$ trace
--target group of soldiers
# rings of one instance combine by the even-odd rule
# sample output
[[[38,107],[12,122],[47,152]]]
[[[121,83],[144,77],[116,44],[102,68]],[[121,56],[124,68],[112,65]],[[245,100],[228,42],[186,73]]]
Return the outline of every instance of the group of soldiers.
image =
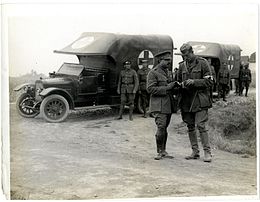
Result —
[[[129,105],[129,119],[133,120],[133,114],[135,94],[138,92],[141,98],[142,108],[144,112],[143,117],[147,117],[146,107],[148,103],[148,99],[150,99],[149,106],[149,112],[153,114],[157,128],[155,136],[156,141],[157,153],[154,159],[159,160],[166,158],[174,158],[167,153],[166,146],[168,135],[167,129],[170,123],[172,114],[176,109],[176,104],[180,108],[182,119],[186,124],[188,129],[188,134],[191,146],[192,153],[184,158],[188,160],[200,158],[200,154],[197,136],[197,129],[198,129],[204,152],[204,162],[212,162],[212,157],[208,134],[206,127],[206,123],[208,119],[208,109],[212,107],[213,98],[212,94],[214,85],[218,84],[218,97],[222,96],[224,101],[227,101],[225,96],[230,84],[230,76],[228,68],[225,64],[220,69],[216,75],[214,68],[211,64],[211,60],[195,56],[191,45],[187,44],[183,44],[180,49],[183,61],[179,63],[179,68],[175,72],[174,78],[169,70],[172,63],[171,51],[164,51],[154,56],[158,59],[158,64],[154,68],[150,70],[146,60],[142,61],[142,68],[137,71],[131,69],[131,62],[127,60],[124,64],[125,69],[121,71],[117,91],[121,96],[121,102],[118,120],[121,119],[125,105]],[[245,81],[241,86],[249,86]],[[245,93],[247,97],[248,88]],[[245,74],[242,70],[241,75]],[[176,103],[175,97],[178,98]],[[251,81],[251,73],[250,78]]]

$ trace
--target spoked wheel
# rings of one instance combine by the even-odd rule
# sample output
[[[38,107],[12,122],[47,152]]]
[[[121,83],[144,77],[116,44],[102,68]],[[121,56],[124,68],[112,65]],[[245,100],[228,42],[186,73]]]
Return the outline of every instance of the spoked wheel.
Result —
[[[39,105],[36,103],[34,98],[32,97],[27,93],[22,93],[18,98],[16,102],[16,107],[18,111],[18,112],[22,117],[31,118],[35,117],[36,116],[40,113],[39,110]]]
[[[63,97],[59,95],[55,94],[53,95],[47,96],[42,102],[40,107],[40,111],[43,117],[46,121],[55,123],[64,121],[67,117],[69,112],[69,105],[67,100]]]

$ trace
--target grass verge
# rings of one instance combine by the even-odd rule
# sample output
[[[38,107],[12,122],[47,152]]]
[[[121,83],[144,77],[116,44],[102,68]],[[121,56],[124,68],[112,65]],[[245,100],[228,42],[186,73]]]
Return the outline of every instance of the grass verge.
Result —
[[[231,96],[227,103],[219,101],[214,105],[212,110],[208,113],[210,114],[208,123],[209,125],[209,131],[211,143],[213,147],[233,153],[251,155],[256,156],[256,103],[255,96],[249,97],[245,97]]]

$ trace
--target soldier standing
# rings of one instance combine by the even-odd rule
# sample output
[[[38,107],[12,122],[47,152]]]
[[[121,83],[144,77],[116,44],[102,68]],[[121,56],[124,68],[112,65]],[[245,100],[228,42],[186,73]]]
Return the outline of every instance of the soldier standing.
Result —
[[[240,95],[241,83],[240,79],[242,79],[240,77],[242,69],[243,69],[243,65],[241,61],[240,63],[239,73],[239,77],[235,79],[235,95]]]
[[[157,151],[157,156],[153,159],[158,160],[164,158],[174,158],[168,155],[166,151],[166,144],[168,135],[167,128],[170,122],[172,113],[172,107],[171,90],[174,86],[174,83],[169,75],[168,67],[170,66],[171,62],[171,51],[166,51],[160,53],[154,56],[159,58],[159,64],[149,72],[148,76],[147,85],[147,90],[150,95],[150,112],[154,113],[155,118],[155,122],[157,126],[157,131],[155,135],[156,139]]]
[[[178,81],[182,83],[180,103],[181,114],[183,120],[187,125],[190,143],[191,143],[192,151],[191,155],[184,157],[188,160],[193,159],[199,159],[200,157],[195,124],[199,131],[202,144],[204,152],[204,162],[211,162],[212,159],[211,154],[211,150],[207,130],[205,125],[208,119],[208,109],[212,107],[212,103],[210,99],[209,91],[213,84],[213,80],[208,62],[203,58],[194,55],[193,50],[191,45],[187,44],[183,44],[180,49],[182,56],[184,61],[180,62],[179,64]]]
[[[138,79],[137,74],[135,70],[131,69],[131,62],[129,61],[125,61],[124,64],[125,69],[120,72],[118,85],[117,92],[119,94],[121,94],[121,103],[120,107],[119,116],[117,119],[122,119],[123,112],[126,104],[129,105],[129,120],[133,121],[133,115],[134,103],[135,95],[137,91],[138,87]]]
[[[218,100],[222,94],[223,101],[227,101],[226,98],[226,93],[228,92],[230,83],[230,74],[226,64],[225,62],[222,67],[220,69],[218,73],[217,79],[218,81]]]
[[[137,73],[139,81],[139,94],[141,101],[141,106],[143,110],[143,117],[146,118],[147,118],[147,114],[146,109],[148,105],[149,101],[149,95],[146,88],[147,84],[147,76],[150,70],[148,67],[148,61],[146,60],[142,60],[142,68],[137,71]]]
[[[240,95],[243,95],[243,91],[245,87],[246,89],[245,95],[247,98],[248,94],[249,86],[251,82],[251,72],[249,68],[249,63],[245,63],[244,66],[244,67],[241,71],[241,90]]]

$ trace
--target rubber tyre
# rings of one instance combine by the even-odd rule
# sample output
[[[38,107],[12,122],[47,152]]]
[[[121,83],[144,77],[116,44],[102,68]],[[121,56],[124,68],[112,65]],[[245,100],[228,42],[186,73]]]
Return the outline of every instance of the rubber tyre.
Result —
[[[63,96],[55,94],[45,97],[41,104],[40,109],[40,113],[41,113],[43,117],[47,122],[56,123],[64,121],[67,117],[69,112],[69,106],[68,102]]]
[[[29,108],[23,107],[25,106],[20,104],[26,99],[30,97],[32,97],[27,93],[23,93],[17,98],[16,103],[16,108],[18,112],[22,117],[29,118],[33,118],[39,114],[39,111],[34,111],[31,109],[27,109]],[[32,101],[28,100],[27,103],[30,107],[30,103],[33,107],[33,105]]]

